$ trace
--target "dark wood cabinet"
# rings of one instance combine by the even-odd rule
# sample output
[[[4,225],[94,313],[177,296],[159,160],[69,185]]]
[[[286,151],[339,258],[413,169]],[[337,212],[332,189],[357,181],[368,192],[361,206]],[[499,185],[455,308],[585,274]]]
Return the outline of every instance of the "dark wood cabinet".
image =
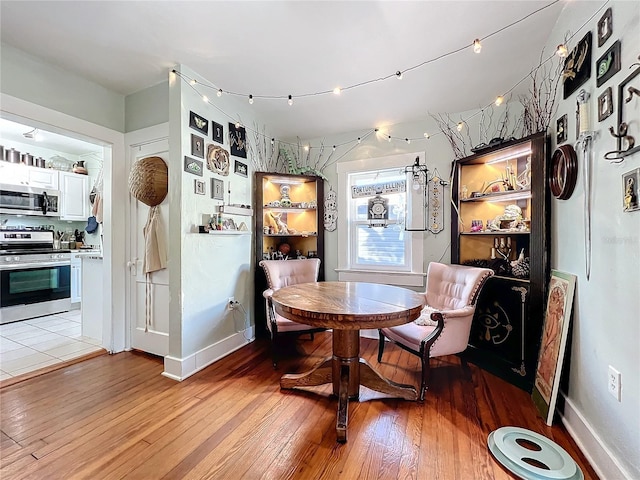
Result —
[[[321,259],[319,280],[324,280],[324,231],[323,227],[324,207],[324,182],[322,178],[311,176],[256,172],[254,181],[255,223],[256,240],[255,245],[255,321],[257,336],[267,336],[265,303],[262,293],[267,287],[266,279],[259,262],[264,259],[277,259],[284,260],[305,257],[317,257]]]
[[[452,193],[453,198],[451,238],[453,263],[488,266],[497,273],[487,282],[478,299],[468,348],[462,355],[477,365],[530,392],[534,380],[544,316],[545,294],[549,278],[550,216],[550,194],[547,178],[549,164],[547,138],[542,132],[519,140],[510,141],[456,161]],[[520,257],[529,260],[516,263]]]

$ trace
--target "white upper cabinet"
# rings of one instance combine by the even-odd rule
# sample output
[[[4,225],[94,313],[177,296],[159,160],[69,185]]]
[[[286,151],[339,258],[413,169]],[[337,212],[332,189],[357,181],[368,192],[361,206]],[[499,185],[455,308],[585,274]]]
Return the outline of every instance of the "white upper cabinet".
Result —
[[[59,190],[59,185],[58,170],[27,166],[22,164],[5,162],[0,162],[0,183],[15,185],[25,185],[33,187]]]
[[[60,171],[59,174],[59,182],[61,195],[60,216],[60,220],[82,221],[86,221],[89,215],[89,179],[87,175],[84,175]]]

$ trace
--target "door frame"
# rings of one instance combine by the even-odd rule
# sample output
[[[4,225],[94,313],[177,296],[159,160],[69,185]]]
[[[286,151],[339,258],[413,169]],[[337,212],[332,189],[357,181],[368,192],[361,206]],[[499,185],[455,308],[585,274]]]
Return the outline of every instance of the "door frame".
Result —
[[[125,244],[125,260],[123,263],[126,272],[125,279],[125,313],[124,317],[125,329],[125,339],[126,347],[129,351],[132,347],[131,330],[133,322],[131,317],[132,307],[132,294],[135,277],[131,275],[129,269],[125,264],[131,259],[132,251],[132,244],[134,241],[134,234],[130,231],[131,219],[131,212],[132,204],[135,200],[132,195],[128,194],[125,209],[125,226],[124,230],[126,239]],[[169,122],[156,125],[127,133],[124,137],[124,142],[126,146],[125,165],[125,170],[127,178],[132,166],[132,162],[131,149],[137,147],[164,140],[169,141]]]
[[[126,184],[124,159],[125,154],[123,133],[6,94],[0,92],[0,116],[21,122],[27,121],[34,126],[54,132],[92,142],[103,146],[103,166],[105,198],[103,204],[103,223],[105,232],[103,246],[103,285],[108,286],[103,293],[103,332],[102,347],[113,353],[126,350],[125,300],[125,221],[122,215],[115,214],[123,211],[126,197],[115,191],[115,187]]]

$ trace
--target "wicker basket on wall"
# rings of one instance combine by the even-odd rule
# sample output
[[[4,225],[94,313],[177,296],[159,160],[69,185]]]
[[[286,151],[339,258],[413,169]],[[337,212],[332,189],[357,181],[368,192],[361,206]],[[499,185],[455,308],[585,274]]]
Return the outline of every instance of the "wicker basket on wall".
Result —
[[[155,156],[143,158],[134,164],[130,172],[128,184],[131,194],[138,200],[151,207],[159,205],[163,201],[167,194],[168,190],[168,170],[167,166],[162,158]]]

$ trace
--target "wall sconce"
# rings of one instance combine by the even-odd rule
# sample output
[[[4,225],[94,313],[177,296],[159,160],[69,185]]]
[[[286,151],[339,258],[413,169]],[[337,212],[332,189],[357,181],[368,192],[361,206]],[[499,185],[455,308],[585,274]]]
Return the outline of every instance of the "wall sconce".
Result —
[[[414,191],[418,191],[424,188],[427,182],[428,170],[427,165],[419,165],[419,157],[416,157],[414,164],[410,166],[405,167],[405,173],[407,176],[407,182],[411,187]]]

